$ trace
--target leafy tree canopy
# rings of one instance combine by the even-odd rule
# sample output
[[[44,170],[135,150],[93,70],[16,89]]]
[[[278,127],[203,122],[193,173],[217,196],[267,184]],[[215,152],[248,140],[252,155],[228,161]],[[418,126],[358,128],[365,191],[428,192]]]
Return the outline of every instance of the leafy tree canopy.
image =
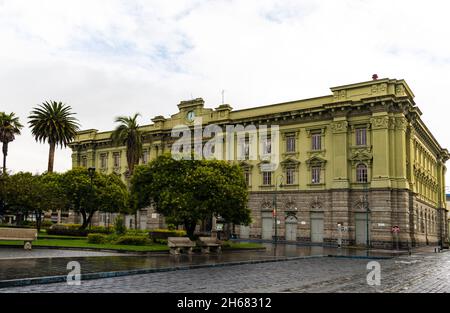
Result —
[[[157,211],[165,216],[171,223],[184,225],[189,236],[192,237],[196,226],[199,221],[214,216],[220,216],[230,223],[247,224],[251,222],[250,211],[247,207],[248,193],[242,170],[238,165],[216,160],[175,160],[169,155],[163,155],[154,160],[147,165],[137,166],[131,181],[131,193],[137,207],[142,208],[154,204]]]

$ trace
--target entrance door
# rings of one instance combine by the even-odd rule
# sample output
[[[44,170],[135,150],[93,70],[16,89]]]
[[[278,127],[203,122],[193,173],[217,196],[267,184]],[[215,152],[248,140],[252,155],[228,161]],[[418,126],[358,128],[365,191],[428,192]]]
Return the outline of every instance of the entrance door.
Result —
[[[273,220],[272,213],[271,211],[269,212],[262,212],[262,239],[270,240],[274,239],[272,238],[273,234]]]
[[[365,213],[355,213],[355,227],[356,245],[367,245],[367,214]],[[369,224],[370,222],[370,215],[369,217]],[[369,240],[370,238],[370,233],[369,235]]]
[[[240,239],[247,239],[249,238],[250,228],[249,226],[240,225],[239,230],[240,231],[239,236]]]
[[[297,239],[297,219],[293,216],[289,216],[286,218],[285,225],[285,229],[286,233],[285,235],[285,239],[289,241],[296,241]]]
[[[311,242],[316,243],[323,243],[324,225],[324,214],[322,213],[311,213]]]

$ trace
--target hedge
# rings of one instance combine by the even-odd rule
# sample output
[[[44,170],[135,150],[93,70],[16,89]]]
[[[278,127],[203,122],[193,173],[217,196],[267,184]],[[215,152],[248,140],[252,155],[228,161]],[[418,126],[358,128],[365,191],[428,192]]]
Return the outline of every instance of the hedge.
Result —
[[[170,237],[182,237],[186,235],[186,231],[182,230],[172,230],[160,229],[157,229],[149,231],[149,235],[151,239],[155,242],[162,239],[167,240],[169,236]]]
[[[145,245],[149,243],[149,239],[146,237],[142,236],[138,236],[124,235],[125,236],[120,236],[114,243],[114,244],[121,245]]]
[[[107,242],[107,236],[103,234],[95,233],[91,233],[93,234],[88,234],[88,238],[87,239],[88,243],[97,244],[103,244]]]

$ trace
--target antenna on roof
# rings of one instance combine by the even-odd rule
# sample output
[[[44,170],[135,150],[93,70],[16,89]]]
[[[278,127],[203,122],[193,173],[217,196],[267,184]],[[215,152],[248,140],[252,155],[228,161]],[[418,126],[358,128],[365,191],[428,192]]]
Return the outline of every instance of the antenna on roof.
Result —
[[[222,92],[222,104],[226,103],[224,102],[224,98],[225,90],[222,90],[221,94]]]

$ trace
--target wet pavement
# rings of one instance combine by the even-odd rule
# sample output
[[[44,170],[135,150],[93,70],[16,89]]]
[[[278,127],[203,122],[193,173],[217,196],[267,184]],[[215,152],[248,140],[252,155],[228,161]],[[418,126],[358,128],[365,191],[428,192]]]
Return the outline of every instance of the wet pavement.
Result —
[[[0,259],[0,281],[16,279],[68,275],[67,264],[72,261],[78,261],[81,266],[81,273],[88,273],[111,272],[144,269],[153,269],[172,268],[189,265],[201,265],[263,260],[274,260],[288,257],[317,256],[334,256],[375,257],[388,257],[393,256],[393,252],[381,251],[370,251],[354,249],[350,249],[315,246],[303,246],[292,244],[278,244],[275,249],[273,244],[264,243],[266,250],[225,251],[220,254],[200,255],[202,254],[171,256],[166,253],[145,255],[110,255],[94,256],[81,253],[68,256],[63,255],[68,251],[60,250],[52,250],[46,258],[43,252],[39,258],[18,258]],[[55,251],[59,251],[61,255],[55,256]]]

